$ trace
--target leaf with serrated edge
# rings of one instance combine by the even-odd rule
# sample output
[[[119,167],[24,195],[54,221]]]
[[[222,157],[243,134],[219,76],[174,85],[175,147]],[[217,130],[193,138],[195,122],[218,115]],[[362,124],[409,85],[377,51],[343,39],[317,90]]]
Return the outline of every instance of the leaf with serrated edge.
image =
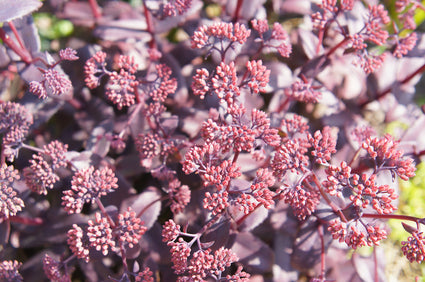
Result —
[[[11,1],[9,0],[0,0],[0,22],[8,22],[13,20],[24,16],[30,14],[38,9],[42,6],[42,2],[35,0],[15,0]]]

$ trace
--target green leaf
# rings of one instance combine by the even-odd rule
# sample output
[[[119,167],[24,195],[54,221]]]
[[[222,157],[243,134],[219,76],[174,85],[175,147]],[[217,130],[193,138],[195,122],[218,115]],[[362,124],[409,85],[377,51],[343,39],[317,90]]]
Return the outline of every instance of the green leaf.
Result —
[[[70,21],[66,20],[60,20],[51,14],[47,13],[37,13],[33,15],[37,27],[41,36],[50,40],[56,39],[69,36],[73,33],[74,29],[73,25]]]

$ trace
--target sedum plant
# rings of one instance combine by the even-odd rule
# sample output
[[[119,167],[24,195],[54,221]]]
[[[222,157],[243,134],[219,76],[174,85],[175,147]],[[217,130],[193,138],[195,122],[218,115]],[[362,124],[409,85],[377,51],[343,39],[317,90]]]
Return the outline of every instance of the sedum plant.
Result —
[[[0,94],[0,245],[0,281],[352,281],[385,281],[385,251],[379,244],[388,238],[395,221],[404,230],[399,249],[407,262],[418,265],[425,259],[424,216],[413,214],[398,211],[399,199],[404,199],[402,186],[415,179],[416,167],[421,168],[425,147],[422,129],[425,123],[423,108],[414,102],[422,90],[419,80],[425,68],[423,36],[416,15],[425,9],[420,1],[357,1],[353,0],[293,1],[141,1],[132,5],[122,1],[18,1],[1,12],[0,76],[3,90]],[[76,28],[69,38],[51,41],[51,50],[41,50],[36,26],[30,14],[38,10],[72,22]],[[384,129],[392,124],[406,124],[386,134]],[[360,250],[364,247],[374,248],[369,256]]]

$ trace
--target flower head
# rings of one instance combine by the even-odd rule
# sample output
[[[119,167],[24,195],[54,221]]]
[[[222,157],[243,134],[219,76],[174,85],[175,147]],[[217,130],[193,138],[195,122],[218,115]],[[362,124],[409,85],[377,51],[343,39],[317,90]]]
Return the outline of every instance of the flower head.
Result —
[[[12,185],[14,181],[19,180],[20,176],[18,170],[14,170],[13,166],[8,166],[4,163],[0,168],[0,219],[4,218],[8,218],[17,214],[25,206],[23,200],[17,196],[17,192],[13,189]]]
[[[27,111],[25,107],[17,103],[11,102],[6,102],[4,103],[0,103],[0,133],[3,137],[3,145],[8,146],[19,146],[23,141],[29,130],[29,128],[33,123],[33,117],[31,113]]]
[[[107,218],[103,216],[97,212],[95,215],[95,220],[88,220],[87,235],[89,239],[90,245],[96,249],[96,250],[101,252],[105,256],[108,254],[109,250],[115,247],[116,243],[113,237],[113,230]]]
[[[407,241],[403,241],[401,242],[402,246],[402,251],[404,255],[411,262],[415,261],[419,263],[421,263],[425,258],[425,241],[423,233],[423,232],[416,231],[412,232]]]
[[[147,228],[141,224],[143,224],[140,218],[136,217],[136,213],[129,206],[128,210],[118,216],[118,223],[116,228],[119,234],[119,241],[126,244],[131,248],[138,243],[144,233],[146,232]]]
[[[40,194],[47,194],[47,189],[53,189],[54,185],[60,178],[56,173],[58,169],[62,167],[66,167],[67,163],[66,156],[68,145],[55,140],[43,147],[43,152],[39,152],[37,155],[33,155],[30,161],[30,167],[25,168],[24,173],[25,180],[27,184],[31,190]]]
[[[379,241],[387,238],[387,232],[379,226],[370,223],[366,223],[361,220],[356,219],[347,223],[341,221],[339,218],[330,222],[328,230],[332,233],[332,237],[340,242],[344,242],[350,247],[354,249],[364,246],[368,246],[379,245]]]
[[[84,68],[85,80],[86,85],[91,89],[93,89],[99,86],[100,80],[102,76],[106,74],[105,63],[106,56],[106,52],[98,51],[93,57],[86,61]]]
[[[67,47],[69,48],[63,49],[62,48],[59,52],[59,55],[62,60],[67,60],[71,61],[78,60],[79,58],[77,55],[76,49],[75,51],[74,49]]]
[[[18,270],[21,266],[23,264],[19,262],[15,260],[16,261],[2,261],[0,264],[0,279],[1,281],[5,281],[22,282],[23,278],[18,271]]]
[[[118,180],[111,168],[104,168],[96,171],[92,166],[88,168],[80,170],[73,175],[71,183],[71,190],[64,191],[64,195],[62,198],[64,209],[69,213],[78,213],[82,210],[84,203],[94,203],[96,199],[109,193],[118,187],[117,182]]]
[[[43,259],[43,270],[47,277],[50,281],[59,282],[71,282],[71,278],[70,277],[65,271],[66,269],[62,263],[54,259],[47,254],[46,254],[44,258]]]
[[[121,55],[118,61],[119,72],[114,72],[116,71],[110,73],[109,81],[106,87],[106,95],[108,99],[112,102],[117,105],[118,109],[120,109],[124,107],[134,105],[136,98],[136,93],[139,83],[136,79],[135,73],[136,73],[138,66],[135,62],[133,57]]]
[[[89,254],[90,252],[88,248],[88,240],[87,236],[82,229],[78,225],[74,224],[73,223],[73,228],[68,231],[67,234],[68,239],[67,240],[69,247],[73,253],[75,255],[79,258],[80,258],[84,259],[88,263],[90,259]]]

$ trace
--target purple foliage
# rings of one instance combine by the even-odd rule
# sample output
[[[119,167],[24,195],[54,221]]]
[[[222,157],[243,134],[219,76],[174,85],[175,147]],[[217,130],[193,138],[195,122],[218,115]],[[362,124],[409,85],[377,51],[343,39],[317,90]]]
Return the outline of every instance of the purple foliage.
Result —
[[[314,1],[215,1],[185,0],[159,1],[143,0],[140,5],[132,6],[123,1],[43,1],[43,11],[70,21],[78,27],[71,37],[60,41],[60,47],[41,54],[31,14],[42,4],[37,1],[18,1],[10,7],[0,0],[0,17],[4,23],[0,30],[1,85],[0,110],[1,163],[0,168],[0,281],[198,281],[350,281],[365,280],[384,281],[382,253],[378,246],[388,235],[387,219],[399,219],[406,231],[406,239],[399,248],[409,262],[420,263],[425,259],[424,219],[397,214],[398,181],[409,181],[425,153],[421,132],[424,119],[422,109],[414,102],[415,86],[425,69],[423,37],[413,18],[417,9],[425,10],[420,1],[400,0],[391,5],[386,1],[324,0],[319,4]],[[384,128],[394,120],[411,129],[399,128],[388,134]],[[376,248],[371,256],[362,256],[354,251],[364,246]],[[391,19],[390,9],[398,12]]]

